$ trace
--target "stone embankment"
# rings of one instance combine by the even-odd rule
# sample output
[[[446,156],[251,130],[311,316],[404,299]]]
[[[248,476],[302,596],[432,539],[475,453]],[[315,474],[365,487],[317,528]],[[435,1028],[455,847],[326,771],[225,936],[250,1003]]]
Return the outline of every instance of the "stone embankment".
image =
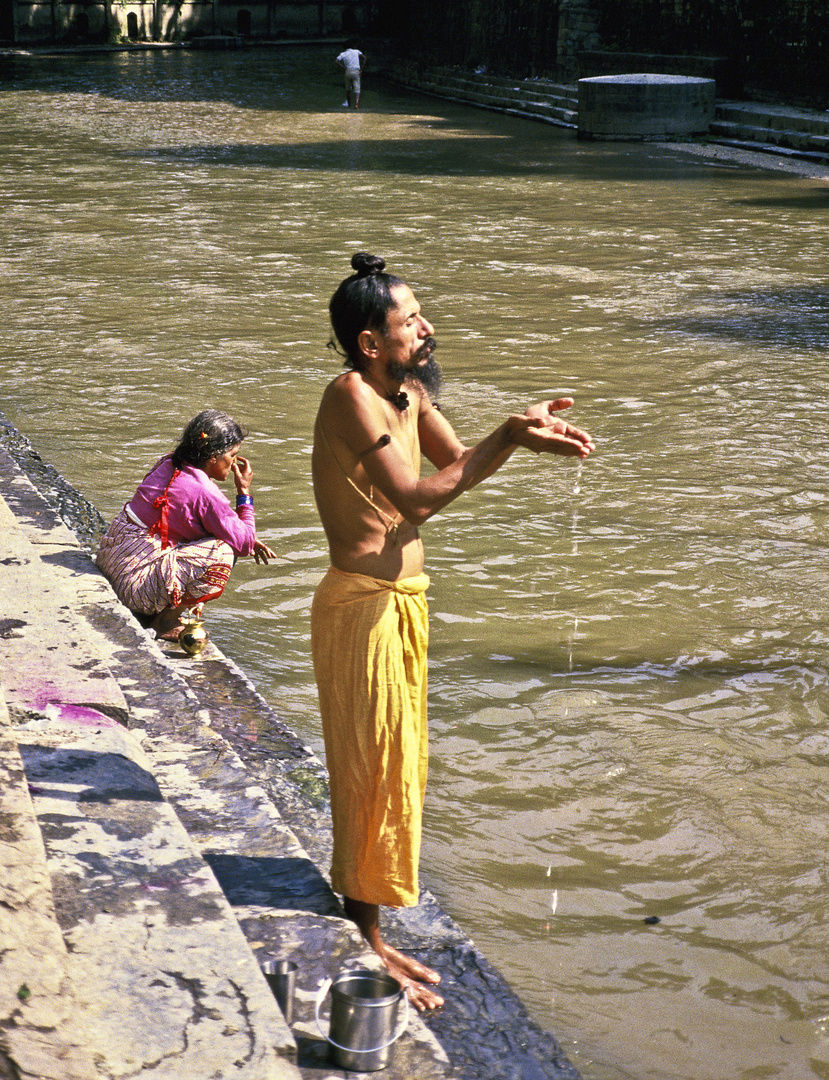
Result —
[[[401,64],[390,65],[384,72],[390,79],[407,87],[437,97],[573,129],[577,129],[578,103],[578,89],[576,84],[561,84],[541,79],[518,80],[513,78],[444,67],[423,69],[415,64]]]
[[[389,67],[387,76],[405,86],[431,95],[554,125],[578,131],[578,83],[561,84],[542,79],[521,80],[450,68],[421,69],[414,65]],[[739,150],[756,151],[784,156],[796,161],[829,165],[829,113],[780,105],[718,99],[706,142]]]
[[[36,454],[19,432],[0,416],[0,981],[0,1079],[5,1080],[105,1080],[150,1075],[156,1080],[307,1080],[349,1075],[328,1064],[328,1045],[314,1022],[319,982],[348,966],[378,966],[342,910],[325,876],[330,849],[325,768],[266,704],[240,669],[213,646],[198,660],[153,640],[118,602],[91,560],[89,540],[101,526],[94,509]],[[531,1022],[519,1000],[468,939],[427,893],[420,907],[389,923],[388,936],[440,970],[449,1005],[439,1016],[412,1019],[385,1074],[392,1080],[443,1078],[518,1080],[578,1080],[554,1039]],[[289,1029],[259,968],[262,960],[289,957],[299,964],[294,1022]]]

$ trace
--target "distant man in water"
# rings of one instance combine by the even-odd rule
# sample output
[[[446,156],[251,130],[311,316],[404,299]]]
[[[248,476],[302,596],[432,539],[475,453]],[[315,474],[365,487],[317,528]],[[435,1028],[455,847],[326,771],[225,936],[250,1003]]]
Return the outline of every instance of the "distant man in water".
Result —
[[[355,109],[359,109],[359,104],[361,89],[361,73],[365,65],[366,55],[356,48],[353,42],[349,42],[347,48],[337,56],[336,61],[344,70],[346,100],[344,104]]]
[[[594,448],[591,437],[554,415],[574,403],[570,397],[542,403],[510,417],[472,448],[464,447],[435,403],[439,381],[433,332],[409,286],[384,270],[384,259],[360,252],[352,258],[353,275],[343,281],[330,301],[331,322],[348,367],[324,391],[315,426],[312,463],[315,497],[330,549],[331,566],[316,591],[312,609],[312,645],[330,781],[334,844],[331,876],[334,889],[343,895],[345,910],[420,1011],[444,1004],[433,988],[440,975],[391,947],[380,935],[380,906],[415,906],[419,900],[418,866],[428,755],[426,710],[427,586],[419,526],[470,488],[494,473],[520,447],[584,459]],[[438,471],[420,479],[421,450]]]

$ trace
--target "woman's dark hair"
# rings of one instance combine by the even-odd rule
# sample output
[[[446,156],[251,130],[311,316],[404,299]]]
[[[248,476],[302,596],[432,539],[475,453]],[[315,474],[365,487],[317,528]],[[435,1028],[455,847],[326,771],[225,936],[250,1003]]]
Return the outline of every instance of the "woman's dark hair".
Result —
[[[355,273],[342,282],[332,297],[329,306],[330,317],[334,333],[344,352],[346,365],[358,370],[364,366],[364,360],[357,339],[362,330],[380,330],[385,326],[388,312],[396,306],[390,290],[405,283],[395,275],[384,273],[385,261],[380,257],[360,251],[351,258],[351,265]]]
[[[229,415],[216,410],[204,410],[196,416],[186,425],[179,443],[172,456],[174,468],[180,468],[186,464],[202,468],[206,462],[215,455],[220,455],[243,441],[246,433]]]

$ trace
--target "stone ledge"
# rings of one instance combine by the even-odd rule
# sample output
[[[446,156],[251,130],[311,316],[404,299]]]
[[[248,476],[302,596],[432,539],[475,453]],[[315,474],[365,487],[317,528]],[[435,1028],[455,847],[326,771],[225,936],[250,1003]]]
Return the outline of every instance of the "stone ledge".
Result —
[[[153,777],[149,761],[131,734],[113,722],[95,727],[42,717],[14,727],[45,849],[55,902],[56,919],[68,948],[73,1017],[102,1076],[123,1076],[151,1068],[158,1077],[211,1076],[222,1061],[233,1067],[233,1075],[258,1080],[286,1080],[295,1076],[296,1044],[264,980],[212,871],[196,851]]]
[[[620,75],[635,71],[646,71],[670,75],[699,77],[716,81],[717,94],[721,96],[738,95],[740,89],[733,62],[726,57],[699,55],[681,55],[588,49],[577,53],[580,78],[607,75]]]
[[[29,793],[24,767],[13,735],[3,694],[0,686],[0,883],[0,1002],[0,1076],[39,1077],[43,1080],[91,1080],[97,1073],[78,1030],[72,1005],[74,992],[70,977],[68,951],[57,921],[44,846]]]
[[[389,80],[426,94],[520,117],[569,128],[576,127],[576,87],[551,83],[546,80],[519,80],[449,69],[435,69],[421,73],[418,68],[399,65],[385,73]]]
[[[593,76],[579,80],[578,133],[580,139],[629,140],[665,140],[707,133],[715,112],[715,85],[713,80],[695,77],[648,73]]]

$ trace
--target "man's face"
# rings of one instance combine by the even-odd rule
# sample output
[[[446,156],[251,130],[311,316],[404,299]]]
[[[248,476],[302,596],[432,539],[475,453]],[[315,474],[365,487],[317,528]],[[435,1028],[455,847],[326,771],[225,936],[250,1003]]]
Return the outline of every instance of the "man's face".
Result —
[[[434,347],[434,328],[421,314],[420,305],[407,285],[403,284],[392,287],[391,294],[396,305],[388,311],[385,326],[379,335],[381,349],[380,358],[385,361],[388,372],[398,378],[398,372],[404,372],[399,377],[415,373],[418,366],[427,364]]]

